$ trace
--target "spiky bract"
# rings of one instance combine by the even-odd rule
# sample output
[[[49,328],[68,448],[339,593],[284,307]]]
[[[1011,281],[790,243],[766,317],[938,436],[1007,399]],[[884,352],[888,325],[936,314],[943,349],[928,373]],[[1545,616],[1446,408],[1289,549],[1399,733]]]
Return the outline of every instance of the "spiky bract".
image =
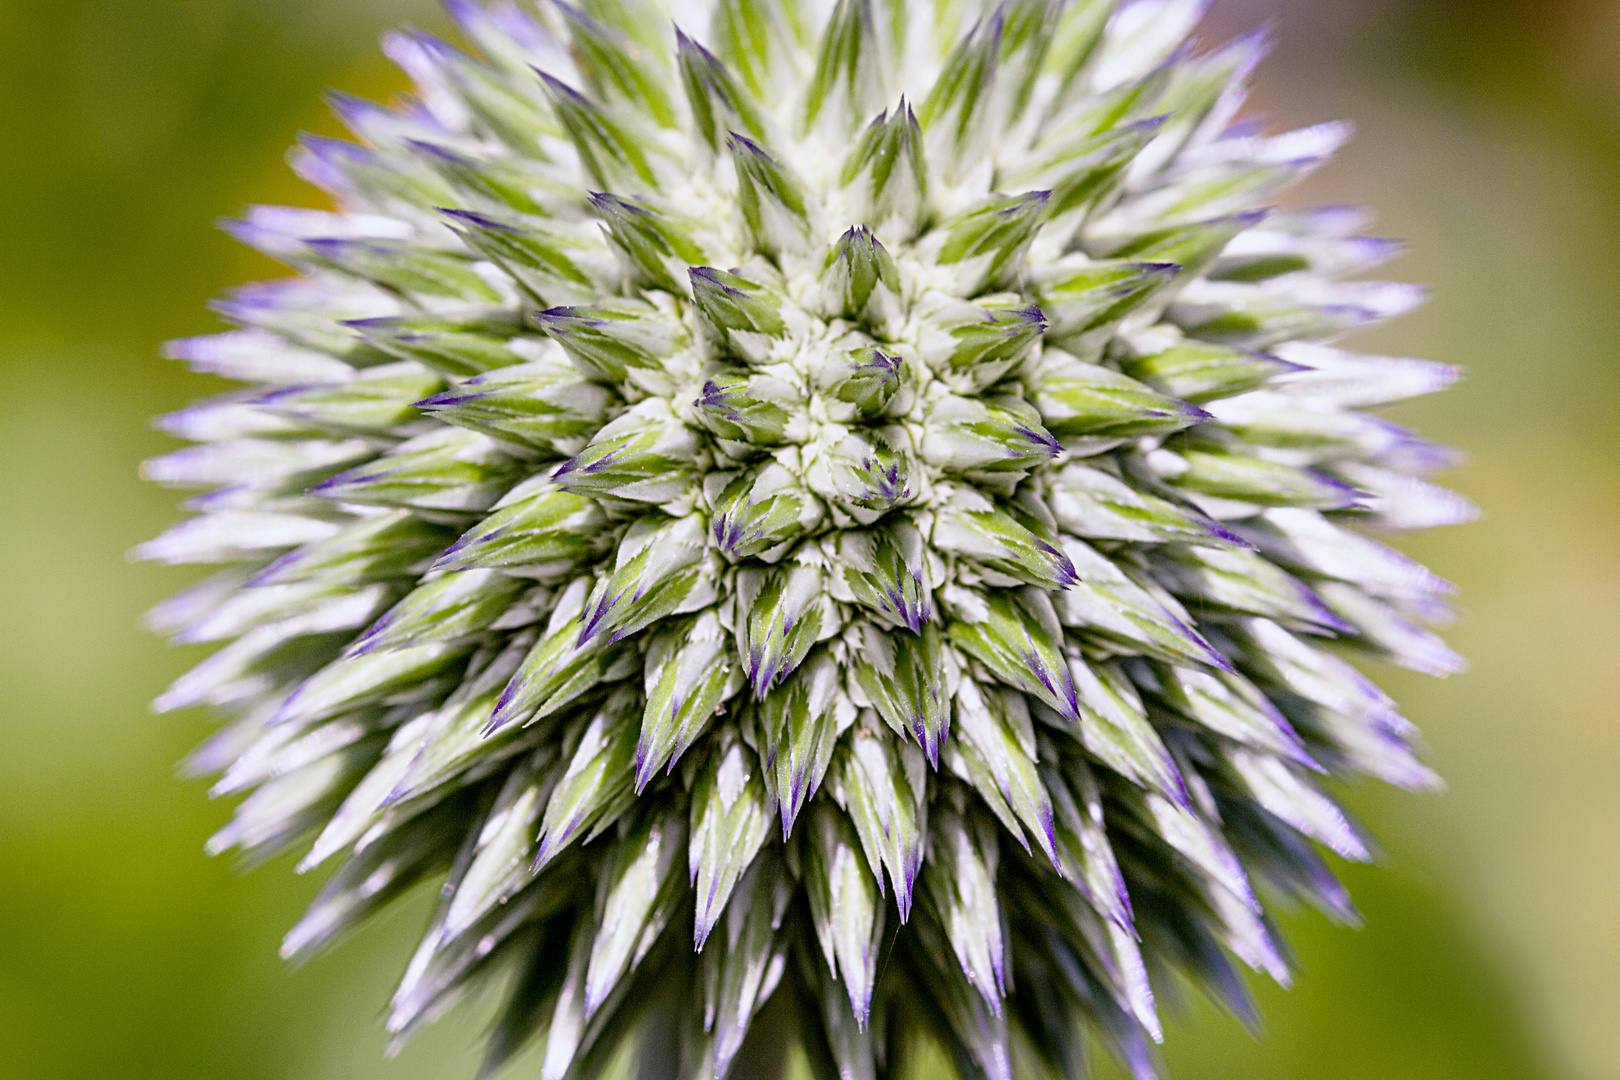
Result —
[[[1435,364],[1349,354],[1319,341],[1417,302],[1412,287],[1337,281],[1391,255],[1354,209],[1259,210],[1329,155],[1345,134],[1336,124],[1270,137],[1233,119],[1262,41],[1187,49],[1198,0],[1009,0],[1001,5],[721,0],[665,11],[653,0],[548,3],[538,12],[449,0],[481,58],[414,31],[386,40],[420,92],[396,109],[333,99],[361,144],[306,138],[294,162],[342,211],[255,208],[229,228],[299,276],[239,290],[218,308],[241,329],[172,346],[197,368],[254,384],[166,418],[165,428],[201,444],[148,463],[152,479],[201,489],[196,516],[140,550],[159,561],[234,564],[158,609],[154,622],[184,642],[230,641],[159,699],[162,709],[210,703],[240,717],[192,759],[226,794],[252,791],[211,846],[260,859],[319,833],[301,866],[339,865],[284,950],[306,956],[424,880],[444,897],[394,1000],[388,1026],[403,1039],[476,985],[511,975],[490,1066],[544,1034],[543,1077],[595,1077],[627,1046],[684,1078],[725,1075],[767,999],[787,1002],[764,1044],[802,1046],[818,1076],[892,1077],[923,1040],[942,1046],[964,1075],[1078,1075],[1088,1029],[1145,1077],[1159,1030],[1150,985],[1175,969],[1244,1010],[1231,958],[1287,978],[1254,886],[1353,916],[1316,846],[1361,859],[1365,842],[1320,788],[1323,777],[1367,774],[1411,788],[1435,782],[1410,751],[1411,727],[1344,657],[1370,654],[1443,675],[1459,662],[1422,624],[1444,614],[1446,584],[1365,533],[1461,520],[1467,504],[1413,476],[1447,461],[1445,451],[1359,409],[1441,388],[1455,373]]]

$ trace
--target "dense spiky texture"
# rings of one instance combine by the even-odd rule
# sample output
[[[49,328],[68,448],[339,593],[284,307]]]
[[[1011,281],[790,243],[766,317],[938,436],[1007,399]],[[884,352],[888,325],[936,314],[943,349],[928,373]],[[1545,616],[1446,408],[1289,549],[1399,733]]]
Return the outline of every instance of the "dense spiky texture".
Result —
[[[1345,133],[1334,124],[1272,137],[1234,119],[1259,38],[1200,53],[1184,45],[1199,0],[1015,0],[996,6],[839,0],[830,11],[785,0],[547,2],[538,12],[449,0],[481,58],[414,31],[386,40],[420,94],[394,109],[335,99],[361,144],[306,138],[295,167],[337,200],[339,214],[257,207],[229,228],[300,275],[236,292],[219,309],[243,329],[172,346],[197,368],[255,384],[166,418],[166,430],[201,443],[148,463],[153,480],[201,489],[194,518],[140,549],[154,560],[234,564],[158,609],[153,622],[183,642],[230,641],[161,697],[159,708],[213,704],[238,715],[191,763],[246,799],[211,846],[260,859],[319,833],[300,867],[338,866],[283,951],[304,957],[424,880],[444,896],[393,1003],[388,1026],[403,1039],[469,989],[511,972],[490,1067],[543,1036],[544,1078],[595,1077],[626,1046],[682,1077],[722,1077],[768,998],[792,1003],[767,1042],[801,1044],[818,1076],[891,1077],[930,1039],[968,1076],[1080,1075],[1087,1030],[1147,1077],[1158,1029],[1152,988],[1175,969],[1245,1011],[1232,958],[1286,980],[1256,888],[1354,917],[1317,847],[1362,859],[1365,842],[1321,788],[1324,778],[1367,774],[1410,788],[1436,783],[1410,750],[1411,727],[1344,657],[1370,654],[1441,675],[1460,662],[1423,624],[1444,615],[1447,584],[1366,534],[1463,520],[1467,503],[1418,479],[1448,454],[1361,409],[1441,388],[1456,376],[1440,365],[1348,353],[1320,342],[1418,301],[1407,285],[1336,281],[1392,254],[1351,208],[1266,213],[1261,206],[1330,155]]]

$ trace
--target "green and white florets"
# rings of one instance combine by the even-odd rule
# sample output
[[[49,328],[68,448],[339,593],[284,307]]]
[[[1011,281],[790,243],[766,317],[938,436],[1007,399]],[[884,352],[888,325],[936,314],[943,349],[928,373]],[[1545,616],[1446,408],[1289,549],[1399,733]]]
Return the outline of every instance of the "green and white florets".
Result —
[[[1361,409],[1442,388],[1456,373],[1437,364],[1349,354],[1322,341],[1418,302],[1411,286],[1338,280],[1393,255],[1353,208],[1259,209],[1330,155],[1346,133],[1336,124],[1273,137],[1234,122],[1259,38],[1200,53],[1181,44],[1203,10],[1198,0],[1010,0],[999,5],[770,0],[544,2],[538,12],[448,0],[482,59],[414,31],[385,41],[419,91],[396,109],[333,99],[362,144],[306,138],[294,164],[342,206],[339,213],[259,207],[228,227],[300,276],[240,290],[218,308],[243,329],[173,344],[194,367],[255,384],[165,418],[166,430],[200,443],[147,464],[154,480],[202,489],[194,518],[140,549],[150,559],[235,564],[158,608],[153,622],[183,642],[230,642],[169,689],[159,708],[212,704],[239,715],[191,763],[246,799],[210,847],[264,858],[319,832],[300,869],[341,861],[284,952],[307,955],[423,880],[442,884],[443,900],[394,1000],[389,1027],[404,1038],[467,991],[510,973],[508,1004],[491,1038],[491,1068],[543,1033],[542,1077],[596,1077],[631,1050],[657,1075],[723,1077],[748,1041],[763,1056],[797,1046],[818,1076],[900,1076],[920,1045],[943,1047],[965,1076],[1079,1075],[1089,1029],[1145,1077],[1159,1032],[1151,984],[1175,969],[1245,1009],[1228,955],[1286,980],[1252,881],[1349,919],[1354,912],[1313,845],[1362,859],[1365,844],[1318,780],[1361,773],[1413,788],[1434,784],[1392,703],[1344,659],[1369,654],[1442,675],[1461,663],[1422,623],[1443,617],[1448,585],[1365,533],[1465,520],[1467,503],[1415,477],[1449,455]]]

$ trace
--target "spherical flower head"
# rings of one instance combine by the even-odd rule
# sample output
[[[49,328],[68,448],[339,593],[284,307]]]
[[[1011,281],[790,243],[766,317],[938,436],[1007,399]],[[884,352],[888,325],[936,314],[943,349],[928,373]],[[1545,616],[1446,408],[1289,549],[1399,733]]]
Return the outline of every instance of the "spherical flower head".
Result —
[[[756,0],[544,2],[538,9],[447,0],[473,52],[413,31],[385,39],[418,93],[392,109],[334,96],[358,143],[307,137],[293,162],[340,210],[254,208],[227,228],[298,274],[236,291],[218,309],[240,329],[171,346],[191,366],[250,384],[165,418],[164,428],[198,444],[147,463],[153,480],[198,489],[194,517],[139,549],[159,561],[230,564],[153,612],[176,640],[225,644],[158,699],[160,709],[210,704],[236,717],[190,763],[245,800],[209,847],[259,860],[314,837],[299,869],[338,864],[283,953],[307,956],[424,880],[441,885],[441,904],[394,998],[387,1025],[402,1039],[480,985],[506,986],[488,1068],[541,1039],[544,1080],[596,1076],[623,1052],[661,1062],[665,1075],[719,1080],[745,1047],[802,1054],[818,1077],[898,1077],[918,1045],[939,1045],[963,1076],[1080,1075],[1088,1032],[1145,1078],[1160,1031],[1151,984],[1176,970],[1246,1012],[1233,961],[1288,979],[1254,885],[1354,918],[1320,851],[1364,859],[1365,840],[1321,788],[1323,777],[1366,774],[1409,788],[1438,783],[1412,752],[1413,729],[1349,660],[1369,655],[1440,675],[1461,663],[1424,624],[1445,615],[1447,585],[1370,534],[1465,520],[1467,503],[1419,478],[1448,453],[1364,409],[1444,387],[1452,368],[1345,351],[1322,342],[1417,303],[1411,286],[1343,280],[1394,254],[1354,208],[1268,209],[1277,194],[1324,162],[1346,134],[1334,124],[1274,136],[1235,118],[1260,37],[1201,52],[1183,43],[1203,6],[1195,0],[1012,0],[996,5]]]

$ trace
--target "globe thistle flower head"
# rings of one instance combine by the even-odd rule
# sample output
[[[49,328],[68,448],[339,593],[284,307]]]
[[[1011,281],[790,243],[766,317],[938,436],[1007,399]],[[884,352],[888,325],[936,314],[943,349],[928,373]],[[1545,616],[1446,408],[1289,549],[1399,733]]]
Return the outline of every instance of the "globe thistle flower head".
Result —
[[[1395,254],[1355,209],[1271,210],[1275,195],[1325,161],[1347,133],[1333,123],[1277,136],[1235,119],[1262,37],[1201,51],[1185,42],[1203,7],[1195,0],[1010,0],[999,3],[594,0],[527,7],[449,0],[467,49],[409,30],[384,41],[417,90],[394,108],[332,97],[358,142],[305,138],[292,161],[340,210],[251,209],[228,230],[297,272],[219,302],[234,331],[173,343],[175,357],[247,385],[162,420],[191,446],[147,463],[152,480],[198,490],[193,517],[138,550],[147,559],[228,566],[156,609],[151,621],[179,641],[223,644],[157,700],[162,710],[209,704],[235,716],[189,763],[243,802],[209,847],[259,860],[308,841],[299,870],[336,866],[282,951],[296,959],[323,948],[422,881],[440,888],[439,907],[394,997],[387,1025],[402,1040],[480,986],[504,987],[487,1072],[534,1042],[545,1080],[597,1076],[635,1058],[648,1075],[715,1078],[793,1047],[820,1077],[904,1076],[920,1046],[939,1047],[964,1077],[1081,1076],[1088,1032],[1142,1077],[1154,1075],[1155,989],[1177,972],[1247,1015],[1235,961],[1288,981],[1261,897],[1305,900],[1344,920],[1355,913],[1321,853],[1363,859],[1367,842],[1323,789],[1328,778],[1370,775],[1411,789],[1436,785],[1394,704],[1348,661],[1370,655],[1443,676],[1462,664],[1425,625],[1444,617],[1449,586],[1374,535],[1466,520],[1468,503],[1420,478],[1448,452],[1365,410],[1449,384],[1450,367],[1349,352],[1326,342],[1420,301],[1412,286],[1346,280]]]

